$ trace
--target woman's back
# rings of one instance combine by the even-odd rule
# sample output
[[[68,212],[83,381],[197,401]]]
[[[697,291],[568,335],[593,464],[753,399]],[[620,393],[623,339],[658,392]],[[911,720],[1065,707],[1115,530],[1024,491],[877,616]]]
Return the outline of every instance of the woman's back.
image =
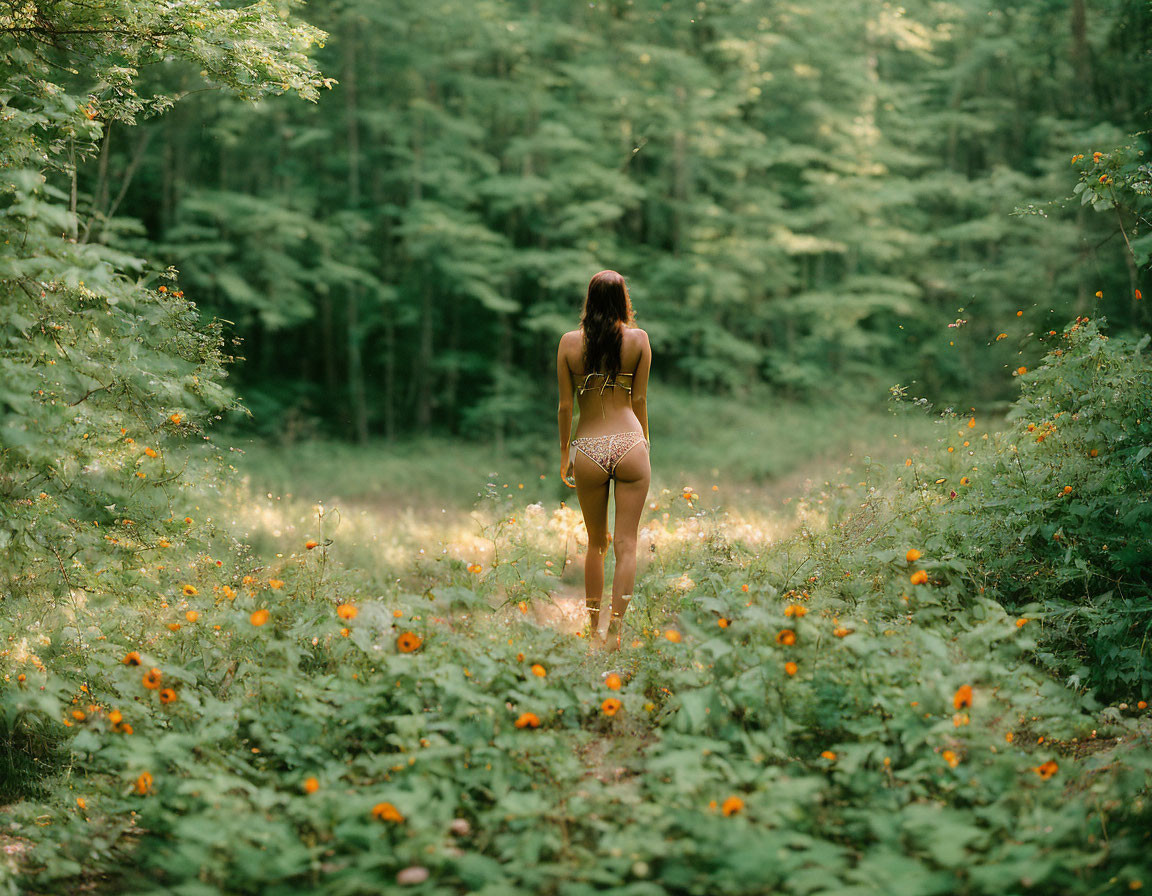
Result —
[[[632,405],[634,381],[647,341],[647,334],[639,328],[625,326],[622,333],[620,353],[621,357],[619,372],[613,376],[607,369],[584,371],[584,337],[582,329],[572,331],[564,336],[570,343],[567,356],[580,410],[577,435],[583,436],[622,431],[643,431]]]

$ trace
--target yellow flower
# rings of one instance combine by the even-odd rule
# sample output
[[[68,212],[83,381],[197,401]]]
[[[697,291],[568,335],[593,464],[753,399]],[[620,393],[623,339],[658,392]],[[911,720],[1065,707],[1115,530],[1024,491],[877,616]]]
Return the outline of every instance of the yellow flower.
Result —
[[[198,591],[193,585],[189,584],[184,584],[182,591],[185,596],[194,596],[198,595]]]
[[[374,806],[372,812],[373,817],[377,819],[397,823],[404,822],[404,817],[390,802],[382,802]]]

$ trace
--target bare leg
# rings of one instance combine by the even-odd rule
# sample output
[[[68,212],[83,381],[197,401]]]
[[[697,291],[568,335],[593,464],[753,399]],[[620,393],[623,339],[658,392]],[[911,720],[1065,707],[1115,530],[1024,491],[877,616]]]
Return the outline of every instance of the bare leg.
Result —
[[[600,612],[604,585],[604,568],[607,546],[607,513],[609,490],[607,474],[593,461],[577,450],[573,466],[577,494],[588,536],[588,549],[584,568],[586,603],[590,618],[590,641],[595,644],[599,639]]]
[[[616,467],[615,504],[616,508],[613,544],[616,559],[612,593],[611,617],[607,637],[610,647],[619,649],[623,618],[633,594],[637,561],[637,534],[650,483],[651,473],[647,445],[640,443],[627,452]]]

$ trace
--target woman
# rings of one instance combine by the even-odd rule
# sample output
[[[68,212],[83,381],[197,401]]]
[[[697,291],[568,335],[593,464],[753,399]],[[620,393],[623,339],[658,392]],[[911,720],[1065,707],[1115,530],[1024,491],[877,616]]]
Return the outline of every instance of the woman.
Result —
[[[623,616],[633,593],[636,572],[637,532],[651,479],[646,398],[652,352],[646,332],[634,326],[633,311],[624,278],[616,271],[597,272],[589,283],[579,329],[563,334],[558,348],[559,424],[562,481],[576,490],[588,534],[588,550],[585,566],[586,603],[590,616],[592,643],[620,647]],[[614,480],[616,509],[613,541],[616,564],[612,587],[611,616],[604,642],[598,638],[608,536],[607,529],[609,482]],[[581,408],[575,438],[571,438],[574,390]]]

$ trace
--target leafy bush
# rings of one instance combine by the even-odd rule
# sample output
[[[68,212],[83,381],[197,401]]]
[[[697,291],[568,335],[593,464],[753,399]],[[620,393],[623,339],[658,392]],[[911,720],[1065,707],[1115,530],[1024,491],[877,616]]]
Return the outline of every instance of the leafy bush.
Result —
[[[964,561],[964,579],[1014,612],[1039,606],[1048,621],[1040,656],[1057,671],[1098,690],[1103,699],[1123,699],[1152,685],[1152,366],[1144,349],[1150,341],[1105,337],[1096,321],[1080,317],[1063,329],[1041,337],[1049,349],[1037,368],[1017,371],[1023,391],[1008,416],[1011,426],[1004,432],[977,436],[976,417],[948,418],[944,462],[916,467],[914,494],[937,522],[931,525],[939,544]]]

